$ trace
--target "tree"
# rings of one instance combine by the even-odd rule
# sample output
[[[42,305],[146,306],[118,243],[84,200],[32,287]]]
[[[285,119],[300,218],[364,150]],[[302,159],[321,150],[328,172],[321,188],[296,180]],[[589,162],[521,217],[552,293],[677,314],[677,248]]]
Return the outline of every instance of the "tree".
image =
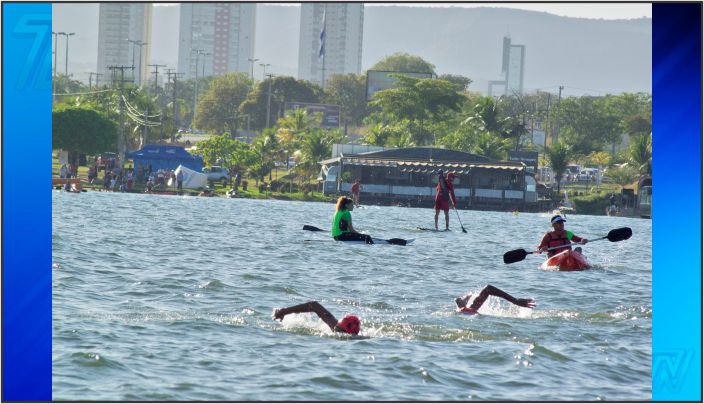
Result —
[[[332,145],[337,139],[339,142],[339,134],[335,135],[334,131],[325,131],[321,129],[311,129],[302,140],[300,147],[300,160],[295,168],[308,180],[319,171],[318,162],[327,158],[331,155]]]
[[[632,138],[629,149],[629,164],[641,174],[644,175],[650,175],[652,172],[652,139],[650,134],[639,134]]]
[[[476,142],[470,147],[470,152],[497,160],[505,160],[507,156],[507,152],[510,147],[510,139],[503,139],[494,135],[489,132],[483,132],[476,138]]]
[[[252,87],[252,81],[246,73],[230,73],[225,75],[217,77],[211,82],[209,87],[199,102],[196,114],[196,127],[213,131],[217,133],[223,133],[228,130],[235,131],[238,126],[238,118],[239,106],[246,98]]]
[[[461,75],[443,74],[438,77],[438,79],[448,81],[461,87],[463,91],[467,91],[469,86],[473,82],[471,79]]]
[[[245,100],[240,106],[240,113],[250,115],[252,129],[262,129],[266,127],[267,108],[269,97],[269,89],[271,83],[270,112],[270,125],[276,122],[277,118],[283,116],[285,103],[294,102],[319,103],[323,93],[322,88],[314,83],[302,80],[297,80],[292,77],[280,77],[268,78],[258,83],[256,90],[250,93]]]
[[[557,191],[559,194],[561,181],[565,172],[566,172],[571,152],[569,146],[559,140],[558,142],[553,144],[546,149],[548,159],[558,186]]]
[[[249,144],[238,140],[232,139],[228,133],[217,136],[213,136],[197,143],[198,149],[202,152],[205,165],[214,165],[221,161],[223,166],[228,167],[233,167],[238,161],[238,157],[242,149],[249,149]]]
[[[621,167],[614,167],[607,169],[606,174],[613,182],[621,186],[621,192],[623,191],[623,187],[628,184],[632,183],[636,178],[638,174],[635,169],[626,164]]]
[[[106,117],[94,109],[61,105],[54,108],[52,115],[52,148],[65,150],[70,153],[80,153],[94,155],[115,150],[117,141],[117,132],[116,125]]]
[[[392,55],[386,57],[375,64],[369,70],[383,71],[404,72],[427,73],[434,73],[435,66],[420,57],[411,55],[407,53],[395,53]]]
[[[366,95],[366,79],[364,75],[344,74],[335,74],[330,77],[325,90],[325,102],[331,104],[340,106],[341,119],[343,123],[346,133],[348,125],[361,125],[363,118],[368,115]]]

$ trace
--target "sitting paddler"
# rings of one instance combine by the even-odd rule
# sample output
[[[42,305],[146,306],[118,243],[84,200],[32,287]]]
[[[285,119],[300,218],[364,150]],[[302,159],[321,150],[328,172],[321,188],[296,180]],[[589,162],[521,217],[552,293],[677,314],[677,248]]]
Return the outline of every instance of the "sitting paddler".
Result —
[[[474,300],[470,306],[467,306],[468,302],[471,298],[472,294],[468,294],[465,296],[456,298],[455,302],[458,308],[458,312],[466,314],[477,314],[478,310],[482,306],[489,296],[494,296],[502,298],[518,306],[529,308],[533,308],[537,303],[532,299],[528,299],[522,298],[518,299],[499,289],[491,285],[487,285]]]
[[[369,244],[375,244],[369,235],[358,233],[354,228],[352,224],[351,212],[354,208],[354,200],[344,196],[340,196],[336,205],[336,212],[333,219],[331,234],[336,241],[363,241]]]
[[[282,321],[285,316],[289,314],[313,312],[317,314],[319,318],[327,324],[333,332],[340,332],[355,335],[359,334],[361,324],[359,318],[353,315],[347,315],[338,321],[332,314],[319,303],[316,301],[311,301],[309,302],[285,308],[275,308],[271,319]]]
[[[564,229],[564,224],[566,221],[561,215],[556,215],[551,218],[551,224],[554,230],[546,233],[538,247],[538,251],[541,253],[547,251],[549,258],[565,250],[572,250],[570,243],[574,242],[582,244],[586,244],[589,240],[580,237],[571,232]],[[550,247],[565,246],[562,248],[548,250]]]

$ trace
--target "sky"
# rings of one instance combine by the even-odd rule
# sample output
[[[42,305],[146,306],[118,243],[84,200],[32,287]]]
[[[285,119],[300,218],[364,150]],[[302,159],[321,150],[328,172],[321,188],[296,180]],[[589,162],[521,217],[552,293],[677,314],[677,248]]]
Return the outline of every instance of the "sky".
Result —
[[[636,3],[562,3],[556,2],[534,3],[446,3],[434,2],[430,3],[426,2],[405,2],[403,3],[365,3],[365,6],[388,6],[396,4],[407,6],[430,7],[462,7],[466,8],[483,7],[511,8],[535,11],[546,12],[561,16],[581,18],[604,19],[612,20],[615,19],[627,19],[647,17],[652,18],[652,8],[651,4]],[[298,6],[298,4],[264,3],[267,4]]]

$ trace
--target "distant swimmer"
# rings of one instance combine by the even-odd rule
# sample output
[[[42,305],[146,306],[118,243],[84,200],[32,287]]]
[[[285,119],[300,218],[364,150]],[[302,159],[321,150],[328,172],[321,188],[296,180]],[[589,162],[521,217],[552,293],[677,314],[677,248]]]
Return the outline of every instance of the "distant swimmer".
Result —
[[[581,244],[586,244],[588,240],[580,237],[571,232],[564,229],[564,223],[567,221],[559,215],[556,215],[551,218],[551,224],[554,230],[545,234],[538,248],[540,253],[547,251],[549,258],[565,250],[572,250],[570,244],[573,242],[577,242]],[[548,250],[549,248],[559,246],[563,246],[565,247]]]
[[[456,199],[454,191],[453,179],[455,178],[455,174],[450,172],[445,176],[442,170],[438,170],[438,183],[436,189],[436,194],[434,206],[435,212],[435,229],[438,230],[438,219],[440,210],[444,210],[446,230],[449,230],[449,214],[450,202],[454,207],[456,204]]]
[[[502,298],[514,304],[522,307],[533,308],[537,303],[532,299],[518,299],[499,289],[491,285],[487,285],[474,300],[470,306],[467,306],[468,301],[470,300],[472,295],[468,294],[465,296],[456,298],[455,302],[458,308],[458,312],[466,314],[477,314],[478,310],[482,306],[489,296],[494,296]]]
[[[358,233],[354,228],[352,224],[351,212],[354,208],[354,204],[353,200],[342,195],[338,200],[336,206],[336,212],[333,219],[331,233],[334,239],[338,241],[363,241],[367,244],[375,244],[370,235]]]
[[[309,302],[285,308],[275,308],[271,319],[282,321],[285,316],[289,314],[313,312],[317,314],[319,318],[327,324],[333,332],[339,332],[356,335],[360,332],[361,323],[358,317],[351,315],[347,315],[338,321],[332,314],[319,303],[316,301],[311,301]]]

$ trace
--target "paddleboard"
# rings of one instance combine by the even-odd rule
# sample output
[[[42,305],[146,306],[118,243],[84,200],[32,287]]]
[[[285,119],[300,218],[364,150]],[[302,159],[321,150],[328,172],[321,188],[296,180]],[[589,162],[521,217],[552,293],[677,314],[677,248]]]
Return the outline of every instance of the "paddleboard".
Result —
[[[440,230],[432,228],[417,227],[416,229],[420,231],[440,232],[452,231],[448,229]]]
[[[317,240],[311,239],[304,239],[303,242],[337,242],[353,244],[366,244],[364,241],[360,240],[338,241],[331,238],[326,239],[321,239]],[[382,239],[371,237],[375,244],[391,244],[386,239]],[[412,244],[416,239],[406,239],[406,245]],[[394,244],[397,245],[402,245],[400,244]]]

